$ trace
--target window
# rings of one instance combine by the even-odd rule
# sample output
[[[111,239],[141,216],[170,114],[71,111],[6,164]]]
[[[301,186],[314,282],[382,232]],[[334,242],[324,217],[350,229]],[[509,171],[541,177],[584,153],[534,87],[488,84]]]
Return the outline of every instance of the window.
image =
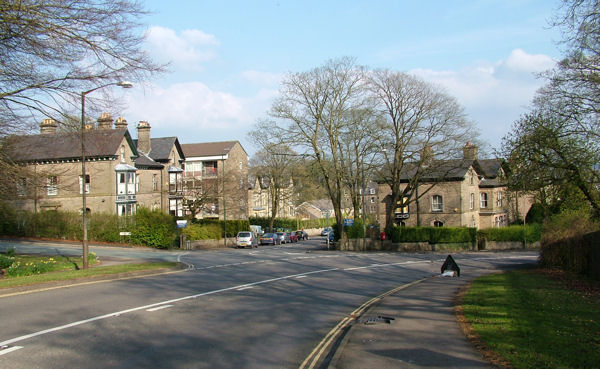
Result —
[[[433,222],[433,226],[436,227],[443,227],[444,223],[441,221],[437,220]]]
[[[26,196],[27,194],[27,183],[25,178],[19,178],[17,181],[16,186],[17,196],[22,197]]]
[[[501,208],[503,205],[502,192],[498,192],[497,195],[497,207]]]
[[[474,183],[474,176],[472,171],[470,171],[470,184],[473,185]]]
[[[376,190],[374,189],[376,188],[370,188],[369,191],[370,194],[373,195],[374,195]]]
[[[370,197],[370,203],[375,203],[375,197]]]
[[[120,216],[134,215],[136,212],[136,204],[119,204],[117,207],[119,217]]]
[[[432,198],[432,211],[437,212],[439,212],[443,211],[443,199],[441,195],[433,195]]]
[[[488,206],[488,194],[484,192],[480,194],[480,208],[487,208]]]
[[[90,175],[85,174],[85,192],[86,194],[90,193]],[[83,189],[82,180],[82,176],[79,176],[79,193],[82,194]]]
[[[125,148],[123,144],[120,149],[120,158],[122,163],[125,163]]]
[[[157,191],[158,189],[158,178],[157,174],[153,174],[152,181],[152,187],[153,191]]]
[[[470,196],[470,208],[471,210],[474,209],[474,205],[475,201],[474,193],[471,193]]]
[[[51,176],[47,178],[47,195],[52,196],[56,196],[58,193],[58,181],[56,176]]]

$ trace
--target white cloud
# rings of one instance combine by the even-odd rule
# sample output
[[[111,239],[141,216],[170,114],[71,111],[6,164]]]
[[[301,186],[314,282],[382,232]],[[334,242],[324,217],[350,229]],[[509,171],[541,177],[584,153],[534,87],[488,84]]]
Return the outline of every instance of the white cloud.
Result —
[[[464,106],[469,117],[476,122],[482,133],[482,138],[488,140],[493,146],[497,147],[501,139],[509,130],[511,125],[529,106],[536,91],[546,82],[542,79],[536,78],[535,74],[551,68],[555,65],[555,61],[547,55],[533,55],[519,49],[514,49],[507,58],[496,62],[483,62],[455,71],[438,71],[426,69],[416,69],[409,72],[417,75],[428,81],[441,85]]]
[[[153,26],[147,31],[146,40],[148,47],[154,58],[163,62],[171,62],[176,69],[193,70],[197,70],[202,69],[202,63],[212,60],[216,57],[215,47],[219,46],[219,42],[214,35],[207,34],[200,30],[184,30],[178,34],[173,30],[168,28],[157,26]]]
[[[258,118],[263,116],[270,106],[270,102],[274,94],[273,90],[263,89],[259,90],[252,98],[241,98],[231,93],[213,90],[203,83],[199,82],[176,83],[165,88],[153,86],[144,91],[135,92],[127,97],[129,109],[123,114],[130,122],[129,128],[135,138],[136,134],[135,128],[137,121],[144,120],[149,122],[152,128],[152,137],[177,136],[182,143],[202,142],[232,140],[243,140]]]

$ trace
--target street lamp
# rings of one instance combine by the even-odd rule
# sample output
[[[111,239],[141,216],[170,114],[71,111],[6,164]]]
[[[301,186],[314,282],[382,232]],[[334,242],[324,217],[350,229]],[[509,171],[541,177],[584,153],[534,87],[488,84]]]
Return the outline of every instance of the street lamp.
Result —
[[[81,182],[82,202],[82,215],[83,237],[82,243],[83,269],[88,269],[88,259],[89,251],[87,235],[87,230],[86,211],[87,207],[86,202],[86,187],[85,189],[86,177],[85,163],[86,159],[84,142],[85,120],[85,95],[102,88],[114,85],[124,88],[129,88],[133,87],[133,83],[126,81],[119,81],[121,82],[116,82],[105,84],[89,90],[81,92],[81,156],[82,178]]]

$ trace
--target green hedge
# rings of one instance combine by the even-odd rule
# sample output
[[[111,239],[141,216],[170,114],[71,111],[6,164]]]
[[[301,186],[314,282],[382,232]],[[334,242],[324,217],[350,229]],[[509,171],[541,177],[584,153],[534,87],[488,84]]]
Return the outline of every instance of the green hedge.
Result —
[[[216,219],[192,219],[192,225],[196,225],[195,229],[198,229],[198,226],[211,226],[211,233],[217,235],[216,228],[220,229],[217,237],[212,239],[223,239],[223,221]],[[227,237],[235,237],[239,231],[250,231],[250,222],[247,220],[226,220],[226,233]],[[207,239],[205,238],[198,238],[199,239]],[[193,240],[197,238],[195,238],[190,238]]]
[[[527,243],[532,243],[540,241],[542,233],[542,226],[539,224],[533,224],[531,225],[516,225],[505,227],[484,229],[478,231],[478,238],[484,238],[489,241],[506,242],[523,242],[525,239]]]
[[[88,216],[88,240],[99,242],[121,242],[120,231],[126,231],[131,232],[131,237],[123,240],[131,243],[160,248],[172,247],[176,237],[175,217],[158,211],[153,211],[143,208],[138,208],[137,214],[130,217],[120,217],[116,215],[96,213]],[[13,236],[78,240],[83,239],[82,218],[78,212],[46,211],[36,213],[26,212],[16,212],[7,205],[0,203],[0,235]]]
[[[363,238],[364,234],[363,223],[361,219],[357,219],[352,226],[345,227],[345,231],[348,238],[350,239],[354,239]]]
[[[433,244],[448,243],[463,243],[467,242],[474,243],[477,241],[477,232],[475,228],[457,227],[394,227],[392,231],[391,240],[396,243],[409,242],[428,242]]]
[[[328,219],[314,219],[304,220],[285,218],[276,218],[274,221],[274,228],[287,228],[295,230],[298,229],[308,229],[323,228],[328,226],[332,226],[336,223],[334,218]],[[262,226],[263,230],[268,231],[269,223],[269,218],[265,217],[250,217],[249,220],[249,224]]]
[[[186,228],[182,230],[188,240],[219,240],[223,238],[223,229],[221,224],[215,223],[211,223],[207,224],[191,224]]]
[[[559,268],[563,270],[581,274],[600,281],[600,231],[583,235],[564,239],[549,243],[542,241],[539,262],[542,267],[549,268]]]

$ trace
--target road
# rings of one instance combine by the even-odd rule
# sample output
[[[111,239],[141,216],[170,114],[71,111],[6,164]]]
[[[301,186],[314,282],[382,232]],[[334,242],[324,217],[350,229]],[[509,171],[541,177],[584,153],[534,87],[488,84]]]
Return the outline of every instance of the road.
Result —
[[[149,251],[92,246],[91,250],[102,256],[139,257],[158,260],[179,260],[189,265],[188,269],[175,273],[140,278],[117,280],[1,297],[2,328],[0,334],[0,368],[263,368],[297,368],[336,324],[368,300],[400,285],[438,274],[446,254],[367,253],[348,253],[325,250],[322,238],[279,247],[266,246],[255,249],[229,249],[213,251]],[[454,255],[463,275],[483,269],[536,262],[535,252],[505,252],[501,253],[468,253]],[[0,242],[0,248],[16,247],[17,251],[47,247],[60,253],[79,252],[77,246],[45,245]]]

